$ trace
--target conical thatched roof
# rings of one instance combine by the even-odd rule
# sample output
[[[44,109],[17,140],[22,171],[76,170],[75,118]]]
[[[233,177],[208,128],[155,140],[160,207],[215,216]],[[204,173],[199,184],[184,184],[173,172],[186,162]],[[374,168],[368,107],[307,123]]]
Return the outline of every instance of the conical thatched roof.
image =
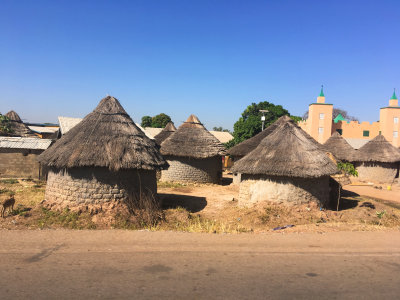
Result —
[[[294,120],[293,120],[287,115],[281,117],[269,126],[263,131],[252,137],[236,145],[228,150],[228,153],[233,156],[242,157],[246,155],[255,149],[260,143],[263,139],[269,135],[276,129],[283,124],[287,122],[291,122],[294,126],[298,127]],[[306,137],[313,143],[319,147],[322,146],[318,142],[307,133],[303,131]]]
[[[158,134],[154,137],[154,138],[158,145],[162,145],[160,144],[173,133],[177,130],[173,122],[169,122],[163,130]]]
[[[120,104],[118,100],[110,96],[106,96],[99,104],[94,111],[89,114],[80,122],[64,135],[51,147],[39,156],[39,161],[49,166],[60,168],[87,167],[91,166],[96,167],[106,167],[111,170],[128,169],[144,169],[149,170],[162,169],[168,165],[157,149],[155,142],[148,138],[136,125]]]
[[[9,118],[11,122],[11,127],[12,131],[10,135],[12,136],[31,137],[36,137],[36,135],[24,124],[19,116],[15,111],[11,110],[6,114],[4,115]]]
[[[261,174],[277,176],[300,177],[304,178],[325,176],[338,173],[337,167],[320,147],[309,139],[303,130],[291,122],[285,122],[272,133],[263,139],[257,148],[235,163],[232,171],[245,174]]]
[[[323,144],[323,148],[332,153],[337,159],[342,160],[349,161],[353,161],[356,151],[348,143],[338,132],[336,132],[332,134],[332,136]]]
[[[400,150],[394,146],[385,139],[383,135],[378,135],[373,139],[356,151],[354,161],[363,162],[372,162],[370,161],[379,162],[385,162],[389,163],[394,162],[400,162]]]
[[[218,141],[218,139],[209,132],[203,125],[195,115],[191,115],[175,132],[162,142],[161,147],[161,153],[164,155],[198,158],[206,158],[223,155],[226,153],[224,145]]]
[[[256,148],[264,138],[270,134],[280,125],[286,122],[292,121],[291,118],[285,115],[281,117],[269,126],[264,130],[252,137],[236,145],[228,150],[229,155],[236,156],[244,156],[246,155]]]

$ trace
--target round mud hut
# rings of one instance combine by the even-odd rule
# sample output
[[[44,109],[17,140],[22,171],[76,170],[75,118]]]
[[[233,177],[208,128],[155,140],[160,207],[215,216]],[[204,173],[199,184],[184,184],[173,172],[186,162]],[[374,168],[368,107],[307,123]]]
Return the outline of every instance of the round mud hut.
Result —
[[[37,137],[22,121],[18,114],[14,111],[12,110],[5,114],[5,116],[9,118],[10,122],[11,132],[9,136],[30,137]]]
[[[49,167],[44,205],[57,209],[65,207],[102,210],[130,203],[139,197],[145,200],[155,196],[157,192],[156,177],[156,171],[169,166],[159,152],[155,143],[139,129],[115,97],[108,96],[102,99],[94,111],[87,115],[83,120],[64,135],[51,147],[42,153],[39,157],[39,161]]]
[[[161,143],[161,153],[166,159],[170,167],[166,170],[162,170],[161,175],[161,181],[174,181],[187,182],[210,183],[220,183],[222,176],[222,157],[226,152],[224,145],[214,136],[207,130],[195,115],[191,115],[176,131]]]
[[[354,160],[356,168],[358,172],[358,178],[363,181],[370,181],[378,183],[392,183],[399,175],[400,153],[400,149],[395,147],[385,139],[383,135],[379,135],[373,139],[356,151],[356,154]]]
[[[160,144],[166,139],[172,134],[176,131],[176,127],[175,127],[173,122],[169,122],[163,130],[158,134],[154,137],[155,140],[158,145],[162,145]]]
[[[269,135],[263,139],[259,145],[251,152],[237,162],[232,170],[241,174],[242,178],[239,191],[239,205],[248,206],[261,202],[269,202],[289,204],[300,204],[314,202],[321,206],[328,206],[330,198],[329,176],[338,173],[337,167],[320,147],[309,139],[303,130],[291,122],[285,122]]]
[[[341,161],[352,162],[356,155],[356,150],[343,138],[342,137],[338,132],[336,132],[331,135],[331,137],[323,144],[323,148],[327,151],[333,154],[335,158]]]

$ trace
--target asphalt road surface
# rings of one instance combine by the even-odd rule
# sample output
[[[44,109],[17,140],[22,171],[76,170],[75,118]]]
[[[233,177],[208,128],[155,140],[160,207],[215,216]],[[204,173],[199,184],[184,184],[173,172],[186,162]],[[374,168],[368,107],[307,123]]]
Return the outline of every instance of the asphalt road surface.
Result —
[[[50,230],[46,231],[0,231],[0,299],[157,299],[306,299],[400,299],[400,232],[337,232],[322,234],[251,234],[229,235],[131,231],[83,231]]]

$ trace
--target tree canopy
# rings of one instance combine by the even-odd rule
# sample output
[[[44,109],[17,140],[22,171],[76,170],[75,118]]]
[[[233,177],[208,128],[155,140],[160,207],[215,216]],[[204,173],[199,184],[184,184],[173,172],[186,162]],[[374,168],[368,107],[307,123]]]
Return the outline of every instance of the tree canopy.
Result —
[[[280,117],[284,115],[290,116],[290,113],[280,105],[276,105],[267,101],[263,101],[258,103],[253,103],[246,108],[241,115],[239,119],[234,125],[233,139],[225,145],[229,148],[245,140],[250,138],[262,131],[262,125],[261,116],[264,114],[258,110],[269,110],[265,114],[265,128],[274,122]],[[301,119],[301,117],[291,117],[296,121]]]
[[[164,113],[161,113],[157,115],[152,117],[148,116],[143,116],[142,119],[141,126],[144,127],[163,128],[171,121],[171,117]]]
[[[9,118],[7,116],[3,115],[0,112],[0,135],[8,135],[12,133],[11,123]]]

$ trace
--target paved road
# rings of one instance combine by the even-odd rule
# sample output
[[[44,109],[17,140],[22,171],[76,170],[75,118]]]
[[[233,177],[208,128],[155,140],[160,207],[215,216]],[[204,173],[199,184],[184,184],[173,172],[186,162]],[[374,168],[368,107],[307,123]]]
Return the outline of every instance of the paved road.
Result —
[[[400,299],[400,232],[357,232],[318,234],[270,234],[214,235],[164,232],[105,231],[61,231],[0,231],[0,299],[90,299],[94,298],[121,299],[163,298],[176,299],[265,299],[270,298],[303,299]]]

